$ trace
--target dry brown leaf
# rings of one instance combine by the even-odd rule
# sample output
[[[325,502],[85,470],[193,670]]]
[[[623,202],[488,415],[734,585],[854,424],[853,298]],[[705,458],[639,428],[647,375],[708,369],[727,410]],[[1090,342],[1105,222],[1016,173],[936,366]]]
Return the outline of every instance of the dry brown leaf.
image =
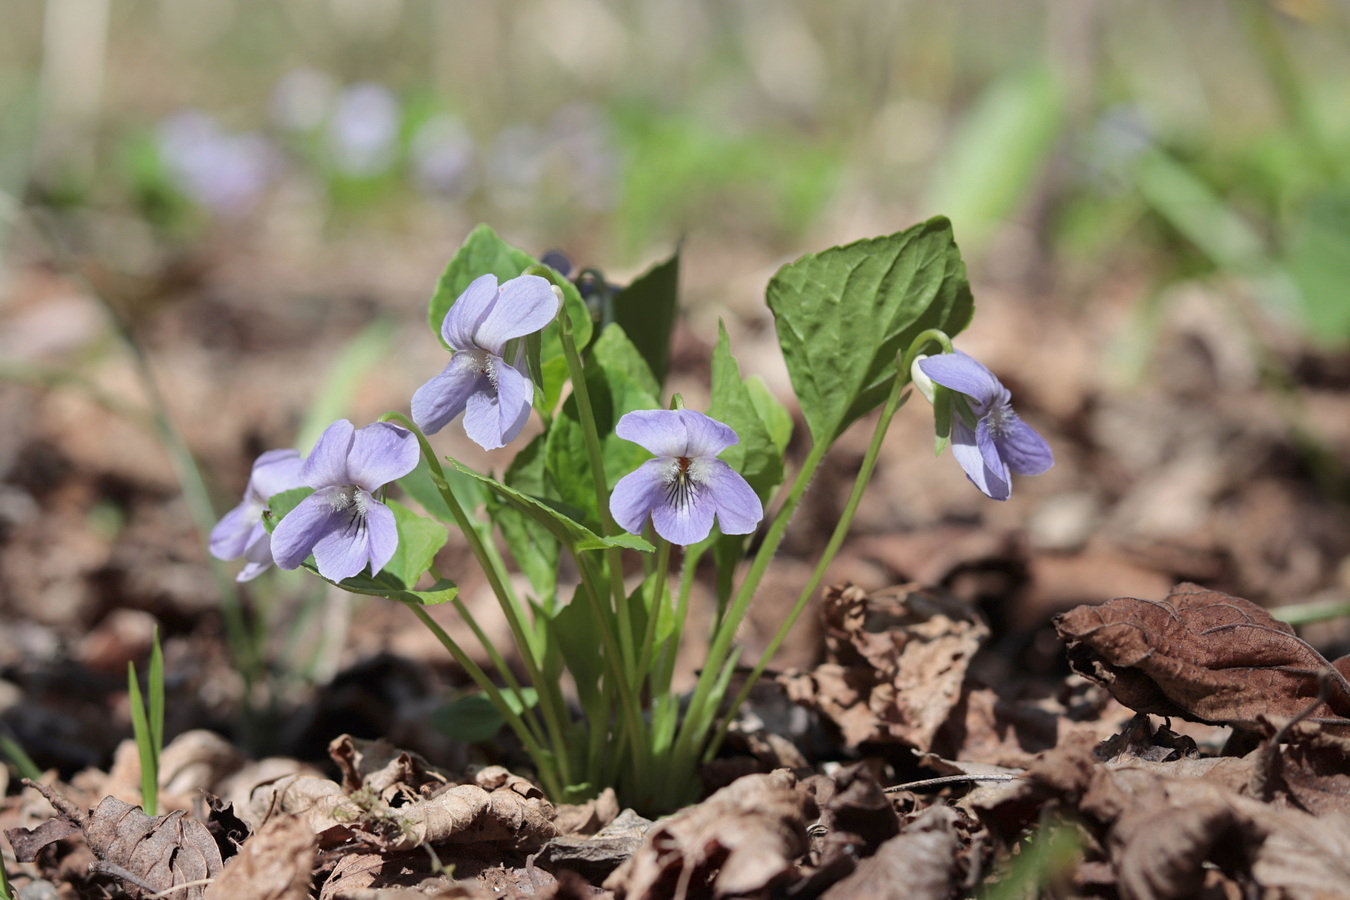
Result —
[[[278,816],[244,844],[239,854],[228,861],[219,875],[206,891],[204,900],[235,900],[246,897],[255,900],[307,900],[317,845],[315,835],[301,819],[293,816]]]
[[[638,852],[605,880],[604,886],[620,897],[657,898],[683,896],[715,898],[759,894],[788,874],[807,847],[806,821],[816,811],[808,795],[795,787],[796,781],[789,771],[744,776],[697,805],[689,807],[652,826]]]
[[[596,882],[602,881],[640,848],[652,822],[630,809],[626,809],[600,831],[590,836],[564,833],[548,842],[536,857],[537,862],[552,869],[560,867],[577,872]]]
[[[955,827],[961,815],[953,808],[938,806],[925,810],[899,834],[883,843],[875,854],[859,862],[854,872],[834,885],[822,895],[822,900],[851,900],[856,897],[874,900],[944,900],[957,894],[963,883],[960,856],[962,841]]]
[[[1246,600],[1184,583],[1161,602],[1122,597],[1094,607],[1081,606],[1055,618],[1056,629],[1067,642],[1070,664],[1081,674],[1104,685],[1122,703],[1137,711],[1256,730],[1261,715],[1291,718],[1303,713],[1319,695],[1319,673],[1333,668],[1328,661],[1265,610]],[[1315,708],[1314,716],[1323,722],[1350,725],[1350,683],[1336,671],[1326,701]]]
[[[357,835],[390,851],[408,850],[425,843],[497,842],[526,848],[538,846],[555,835],[552,806],[533,784],[500,771],[489,772],[486,781],[501,785],[490,790],[475,784],[453,785],[426,799],[393,806],[366,790],[347,795],[337,783],[307,776],[288,776],[266,786],[255,798],[253,807],[263,822],[278,814],[302,816],[319,837],[321,846],[333,846]]]
[[[934,738],[960,699],[968,663],[990,632],[973,608],[942,593],[904,586],[871,595],[852,585],[829,588],[822,603],[828,662],[809,672],[789,672],[779,677],[793,701],[816,709],[837,723],[847,744],[852,747],[868,741],[901,741],[922,751],[931,750]]]
[[[75,827],[83,831],[86,841],[98,860],[93,868],[120,880],[134,898],[172,889],[185,900],[202,900],[207,879],[215,877],[222,867],[220,852],[211,834],[203,824],[187,817],[182,809],[157,817],[147,816],[141,809],[111,797],[105,798],[87,814],[48,786],[27,782],[45,797],[57,811],[59,818],[73,828],[61,826],[40,828],[32,832],[25,829],[15,829],[7,833],[17,854],[23,849],[20,861],[31,862],[35,854],[46,844],[72,833]]]

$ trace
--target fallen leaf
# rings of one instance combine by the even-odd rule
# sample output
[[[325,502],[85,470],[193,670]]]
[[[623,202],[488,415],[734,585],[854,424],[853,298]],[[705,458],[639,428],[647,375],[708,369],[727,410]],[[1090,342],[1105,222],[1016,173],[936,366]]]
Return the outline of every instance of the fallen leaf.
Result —
[[[651,821],[637,814],[631,809],[626,809],[605,827],[593,835],[561,834],[548,842],[536,857],[539,863],[551,868],[560,867],[575,871],[595,881],[602,881],[642,846],[644,837],[652,825]]]
[[[641,898],[682,896],[719,898],[761,893],[788,875],[807,846],[806,824],[814,805],[789,771],[749,775],[720,790],[701,803],[685,809],[657,823],[648,831],[641,848],[603,883],[619,897]]]
[[[26,853],[18,859],[30,863],[37,850],[79,829],[98,861],[91,868],[120,880],[134,898],[171,890],[186,900],[202,900],[206,880],[214,877],[222,868],[220,852],[211,834],[203,824],[187,817],[184,810],[176,810],[163,816],[149,817],[138,807],[110,797],[105,798],[87,814],[48,786],[25,782],[43,794],[56,810],[60,819],[73,828],[49,827],[35,830],[15,829],[8,833],[17,854],[16,836]]]
[[[308,900],[317,845],[315,835],[302,820],[293,816],[281,816],[273,819],[250,840],[245,843],[239,854],[229,860],[205,894],[204,900],[234,900],[239,897],[254,900]]]
[[[902,742],[921,751],[931,750],[934,738],[960,700],[968,663],[990,632],[972,607],[940,592],[904,586],[869,595],[853,585],[829,588],[822,603],[828,662],[808,672],[789,671],[778,678],[794,701],[818,710],[838,725],[846,744],[852,748],[869,741]]]
[[[850,900],[854,898],[871,898],[875,900],[944,900],[957,895],[964,882],[960,857],[962,841],[955,827],[961,815],[953,808],[938,806],[927,809],[906,826],[902,832],[883,843],[874,854],[860,861],[854,872],[828,889],[822,896],[822,900]]]
[[[1184,582],[1162,602],[1122,597],[1097,606],[1080,606],[1056,618],[1055,627],[1068,643],[1069,660],[1075,671],[1104,685],[1121,703],[1137,711],[1257,731],[1261,715],[1292,718],[1306,711],[1319,695],[1319,673],[1330,670],[1334,673],[1326,700],[1313,710],[1314,717],[1324,722],[1350,726],[1350,682],[1320,654],[1262,608],[1246,600]]]

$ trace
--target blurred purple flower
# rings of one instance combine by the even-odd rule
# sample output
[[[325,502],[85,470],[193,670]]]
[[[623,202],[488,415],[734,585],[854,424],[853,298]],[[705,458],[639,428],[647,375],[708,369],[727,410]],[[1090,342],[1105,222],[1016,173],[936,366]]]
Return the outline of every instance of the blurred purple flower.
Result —
[[[1018,417],[1011,405],[1010,393],[990,370],[962,351],[920,359],[916,366],[932,381],[954,391],[951,427],[953,454],[971,481],[986,495],[997,500],[1007,500],[1011,492],[1011,474],[1037,475],[1053,466],[1053,453],[1045,440]]]
[[[320,575],[334,583],[362,572],[369,564],[372,576],[390,561],[398,545],[398,535],[393,512],[375,494],[386,484],[409,473],[417,464],[421,451],[413,433],[393,423],[376,423],[357,430],[344,418],[328,426],[299,471],[301,479],[316,490],[279,521],[272,535],[272,554],[279,568],[297,569],[312,552]]]
[[[753,532],[763,517],[763,508],[758,496],[742,476],[716,456],[739,440],[732,428],[701,413],[689,409],[636,411],[625,414],[614,429],[617,436],[641,445],[656,456],[620,480],[610,496],[610,510],[616,522],[629,533],[640,534],[649,515],[657,534],[670,542],[686,546],[706,539],[715,520],[724,534],[747,534]]]
[[[388,88],[374,82],[361,82],[348,87],[339,97],[328,127],[329,145],[335,167],[344,174],[355,177],[371,177],[386,171],[394,160],[400,125],[400,112],[398,100]]]
[[[474,164],[475,146],[472,138],[461,121],[453,116],[442,114],[428,119],[416,131],[410,147],[414,177],[418,185],[422,190],[453,199],[463,198],[473,190],[475,179]]]
[[[516,368],[523,364],[523,345],[511,365],[506,362],[507,343],[541,330],[556,317],[561,301],[550,283],[540,276],[522,275],[499,286],[496,275],[486,274],[474,280],[451,306],[442,324],[441,335],[455,353],[444,370],[417,390],[411,401],[412,418],[425,433],[434,434],[463,412],[465,433],[485,450],[502,447],[517,436],[527,421],[535,392],[530,379]]]
[[[285,449],[265,452],[255,462],[241,503],[222,517],[210,533],[209,552],[218,559],[229,560],[243,557],[247,564],[235,580],[242,582],[252,580],[272,564],[271,538],[263,523],[262,514],[266,511],[269,498],[275,494],[306,486],[299,474],[304,461],[297,450]]]
[[[223,131],[209,114],[198,111],[187,111],[173,115],[160,124],[158,136],[158,153],[169,175],[183,192],[196,203],[217,213],[236,214],[247,210],[267,188],[278,170],[280,159],[276,149],[263,137],[255,133],[231,133]]]

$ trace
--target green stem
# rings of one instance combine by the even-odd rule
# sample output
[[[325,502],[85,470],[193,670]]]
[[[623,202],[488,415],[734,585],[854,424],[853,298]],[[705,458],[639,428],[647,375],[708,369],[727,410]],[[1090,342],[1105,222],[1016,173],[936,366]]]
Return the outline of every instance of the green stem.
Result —
[[[656,643],[657,625],[663,611],[671,548],[670,542],[658,536],[656,566],[650,581],[651,588],[646,599],[647,617],[645,632],[641,646],[643,651],[641,655],[635,684],[640,686],[655,667],[657,652]]]
[[[714,638],[675,742],[670,769],[670,777],[685,778],[700,751],[696,744],[700,737],[698,723],[710,719],[704,707],[718,699],[712,695],[730,651],[737,628],[747,611],[754,593],[785,534],[790,520],[828,449],[826,444],[813,444],[796,477],[790,487],[729,610],[727,617],[717,624]]]
[[[457,644],[420,604],[404,600],[405,605],[411,609],[494,704],[520,739],[531,757],[539,767],[539,776],[545,790],[550,796],[563,798],[563,783],[555,769],[556,765],[565,763],[565,757],[557,758],[544,749],[524,722],[515,712],[497,687],[486,674]]]
[[[731,721],[795,623],[814,595],[848,532],[869,482],[890,424],[895,414],[908,398],[909,394],[903,393],[908,381],[907,369],[895,381],[878,421],[848,500],[825,548],[812,573],[789,614],[764,651],[739,692],[726,711],[715,735],[704,750],[703,760],[711,759],[724,738]]]
[[[531,682],[539,694],[541,709],[565,780],[569,777],[570,765],[566,747],[565,707],[556,682],[544,679],[538,662],[539,650],[535,644],[535,636],[524,626],[525,615],[516,596],[507,583],[500,555],[489,549],[447,482],[440,464],[425,437],[412,421],[400,413],[386,413],[379,421],[397,421],[412,432],[418,441],[433,481],[485,574],[511,629]]]
[[[652,689],[655,696],[670,692],[689,607],[698,562],[710,545],[705,543],[686,548],[682,562],[682,569],[678,596],[676,602],[675,618],[672,633],[661,653],[661,664],[652,680]]]
[[[591,607],[600,635],[607,663],[612,670],[612,682],[619,695],[622,711],[621,718],[627,738],[631,742],[634,784],[639,787],[646,784],[648,745],[643,734],[644,724],[641,708],[624,665],[618,642],[611,627],[610,612],[601,601],[595,587],[599,580],[583,554],[577,553],[574,558],[582,575],[581,582],[582,593]]]
[[[597,513],[602,524],[603,536],[612,536],[618,532],[609,509],[609,495],[600,440],[585,378],[585,372],[575,345],[571,321],[565,308],[559,312],[560,335],[587,454],[597,502]],[[622,551],[612,546],[605,551],[610,586],[621,632],[620,643],[625,672],[630,681],[635,681],[637,666],[632,625],[623,580]]]

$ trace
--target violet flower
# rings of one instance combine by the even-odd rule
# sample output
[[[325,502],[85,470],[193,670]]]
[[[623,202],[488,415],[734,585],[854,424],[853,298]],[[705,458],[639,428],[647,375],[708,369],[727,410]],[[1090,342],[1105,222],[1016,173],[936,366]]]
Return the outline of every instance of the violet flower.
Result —
[[[764,515],[761,501],[744,478],[716,456],[739,439],[729,426],[691,409],[631,411],[620,418],[615,430],[619,437],[639,444],[657,456],[617,482],[610,499],[610,511],[615,521],[628,532],[640,535],[649,514],[657,534],[672,543],[686,546],[706,539],[715,520],[724,534],[747,534],[755,530]]]
[[[1011,474],[1034,475],[1044,472],[1053,465],[1053,454],[1046,441],[1018,417],[1011,405],[1010,393],[990,370],[962,351],[919,359],[916,365],[923,375],[954,392],[951,431],[953,454],[971,481],[986,495],[997,500],[1007,500],[1011,492]]]
[[[250,581],[272,564],[271,537],[264,526],[262,516],[272,495],[304,486],[299,474],[304,461],[297,450],[284,449],[264,452],[255,462],[241,503],[224,515],[210,533],[209,552],[216,558],[222,560],[245,559],[246,565],[235,579],[240,582]]]
[[[369,563],[372,576],[388,563],[397,548],[398,536],[393,512],[375,496],[384,485],[412,471],[421,456],[418,442],[410,430],[391,423],[376,423],[357,430],[345,419],[332,423],[319,438],[300,471],[300,478],[316,491],[283,517],[272,533],[272,555],[282,569],[297,569],[312,552],[320,575],[334,583],[362,572]]]
[[[411,402],[412,419],[427,434],[434,434],[463,412],[465,433],[486,450],[503,447],[520,433],[529,415],[534,395],[533,383],[516,368],[523,365],[524,349],[521,345],[512,364],[505,360],[507,343],[543,329],[557,314],[561,300],[547,279],[527,274],[509,280],[498,287],[496,275],[486,274],[474,280],[451,306],[443,322],[441,336],[455,352],[446,368],[416,391]]]

